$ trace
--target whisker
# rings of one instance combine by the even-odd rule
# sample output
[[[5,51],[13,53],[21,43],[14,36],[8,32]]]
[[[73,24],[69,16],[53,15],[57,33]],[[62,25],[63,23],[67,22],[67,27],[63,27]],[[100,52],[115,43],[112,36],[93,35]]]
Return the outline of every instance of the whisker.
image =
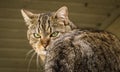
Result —
[[[25,59],[25,61],[26,61],[28,57],[34,50],[35,49],[31,49],[31,50],[27,52]]]
[[[34,49],[32,49],[25,55],[29,55],[30,53],[34,51]]]
[[[36,55],[36,52],[34,52],[31,57],[29,61],[28,66],[27,72],[29,72],[30,66],[34,56]]]
[[[36,63],[37,67],[37,71],[39,71],[40,66],[40,62],[39,58],[40,58],[38,54],[37,53]]]

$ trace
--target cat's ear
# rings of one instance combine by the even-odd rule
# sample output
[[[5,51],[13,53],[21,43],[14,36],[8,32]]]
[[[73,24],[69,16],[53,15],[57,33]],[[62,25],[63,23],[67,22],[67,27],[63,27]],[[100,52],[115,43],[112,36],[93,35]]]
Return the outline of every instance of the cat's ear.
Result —
[[[57,18],[61,18],[66,19],[68,18],[68,8],[65,6],[62,7],[56,11],[55,15]]]
[[[21,9],[21,13],[27,25],[31,23],[29,22],[34,18],[34,14],[31,12],[27,10]]]

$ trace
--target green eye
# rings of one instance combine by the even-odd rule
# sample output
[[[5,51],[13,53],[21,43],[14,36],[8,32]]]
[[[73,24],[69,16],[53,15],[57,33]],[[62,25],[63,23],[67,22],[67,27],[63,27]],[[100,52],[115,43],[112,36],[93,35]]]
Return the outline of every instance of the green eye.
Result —
[[[51,37],[56,37],[59,33],[57,30],[55,33],[54,31],[51,35]]]
[[[41,36],[39,34],[35,33],[33,34],[35,38],[41,38]]]

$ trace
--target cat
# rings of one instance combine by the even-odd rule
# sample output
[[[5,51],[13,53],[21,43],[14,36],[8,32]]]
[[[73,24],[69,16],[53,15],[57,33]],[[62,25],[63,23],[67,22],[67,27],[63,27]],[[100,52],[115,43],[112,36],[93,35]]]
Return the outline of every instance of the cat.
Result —
[[[29,41],[30,44],[37,54],[41,58],[44,63],[45,59],[46,53],[46,48],[49,44],[52,40],[53,41],[58,38],[63,34],[72,30],[76,28],[76,27],[70,20],[68,16],[68,8],[65,6],[62,7],[58,9],[58,10],[54,12],[42,13],[36,14],[24,9],[21,9],[21,12],[25,22],[28,28],[27,33],[27,37]]]
[[[120,72],[120,41],[116,36],[111,33],[104,31],[88,29],[78,29],[75,24],[73,24],[70,20],[68,16],[68,8],[65,6],[61,7],[61,8],[54,12],[43,13],[35,14],[27,10],[22,9],[21,12],[23,17],[25,21],[27,26],[28,26],[27,37],[30,43],[34,50],[37,54],[41,58],[45,65],[45,72]]]

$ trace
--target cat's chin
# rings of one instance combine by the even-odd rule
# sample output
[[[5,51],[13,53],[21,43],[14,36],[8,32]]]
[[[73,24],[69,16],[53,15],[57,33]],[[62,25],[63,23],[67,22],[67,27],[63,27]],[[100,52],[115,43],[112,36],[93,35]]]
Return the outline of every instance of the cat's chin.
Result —
[[[46,55],[46,51],[44,50],[45,51],[40,51],[36,53],[40,56],[40,58],[42,61],[44,63]]]
[[[46,55],[46,51],[45,50],[43,51],[38,51],[37,54],[40,55]]]

